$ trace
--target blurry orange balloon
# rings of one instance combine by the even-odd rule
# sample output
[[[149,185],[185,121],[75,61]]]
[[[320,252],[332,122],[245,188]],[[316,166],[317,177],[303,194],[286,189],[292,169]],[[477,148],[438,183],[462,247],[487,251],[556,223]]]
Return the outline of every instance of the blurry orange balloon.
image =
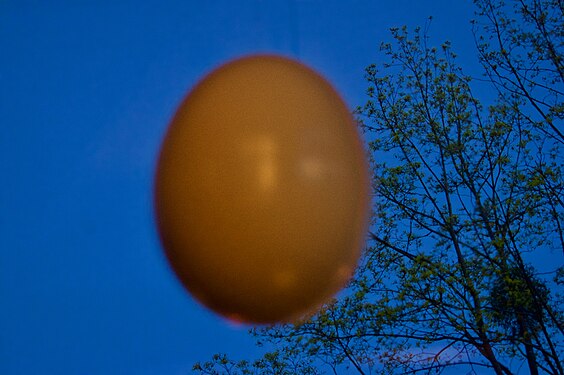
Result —
[[[235,60],[211,72],[186,97],[170,125],[162,146],[156,174],[155,197],[157,223],[163,246],[172,267],[185,287],[201,303],[230,320],[260,324],[292,321],[313,312],[344,286],[354,272],[363,245],[369,211],[369,172],[362,144],[350,113],[340,96],[325,79],[304,65],[286,58],[268,55],[258,55]]]

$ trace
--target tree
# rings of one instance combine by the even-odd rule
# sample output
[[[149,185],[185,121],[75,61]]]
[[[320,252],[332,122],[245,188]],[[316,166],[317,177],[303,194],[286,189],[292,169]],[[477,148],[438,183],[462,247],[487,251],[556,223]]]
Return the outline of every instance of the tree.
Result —
[[[513,0],[508,3],[498,0],[475,0],[479,15],[486,23],[474,22],[479,56],[490,81],[504,98],[516,96],[531,107],[530,111],[522,112],[528,117],[528,121],[537,125],[539,130],[546,136],[553,138],[560,143],[564,143],[564,130],[561,123],[564,118],[563,88],[564,76],[564,58],[562,53],[564,33],[564,3],[560,0]]]
[[[495,279],[490,295],[490,300],[492,307],[492,320],[510,331],[507,338],[523,342],[528,363],[531,374],[538,374],[537,360],[532,335],[538,333],[541,328],[538,323],[543,320],[543,311],[537,308],[537,300],[541,305],[548,303],[548,297],[549,293],[545,285],[533,275],[530,268],[523,270],[517,267],[508,269],[506,274]]]
[[[498,94],[488,106],[482,105],[472,90],[473,80],[463,73],[448,42],[438,48],[430,47],[426,30],[416,29],[411,35],[406,28],[392,29],[393,42],[381,45],[388,62],[381,67],[367,67],[368,102],[356,112],[368,139],[375,189],[374,216],[368,246],[359,269],[343,297],[324,307],[318,314],[300,323],[252,330],[259,343],[267,341],[277,349],[254,363],[233,361],[224,356],[194,367],[202,373],[275,374],[341,372],[345,368],[361,374],[439,373],[456,365],[473,374],[485,368],[496,374],[514,374],[523,364],[532,373],[563,374],[564,307],[557,289],[563,285],[564,268],[556,267],[540,272],[547,265],[534,261],[545,255],[560,257],[563,253],[564,194],[562,121],[564,10],[561,0],[513,0],[509,5],[497,0],[476,0],[478,19],[474,24],[477,50],[487,78]]]

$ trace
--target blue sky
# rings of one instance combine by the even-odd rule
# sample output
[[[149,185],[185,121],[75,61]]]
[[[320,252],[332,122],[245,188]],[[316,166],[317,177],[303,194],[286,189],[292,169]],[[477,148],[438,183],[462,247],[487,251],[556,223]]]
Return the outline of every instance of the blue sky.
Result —
[[[278,53],[298,59],[327,76],[352,108],[365,102],[364,66],[379,62],[378,45],[389,38],[388,27],[424,25],[427,16],[434,15],[431,32],[436,41],[451,40],[462,64],[472,70],[476,68],[470,24],[473,9],[470,1],[435,0],[269,1],[170,1],[144,0],[36,1],[2,0],[0,6],[0,174],[4,179],[0,187],[0,374],[27,374],[187,374],[195,361],[209,359],[214,352],[227,352],[238,358],[251,358],[259,353],[244,327],[231,326],[193,301],[178,284],[163,257],[156,234],[152,208],[152,180],[159,146],[171,116],[187,91],[204,74],[225,61],[245,54],[261,52]]]

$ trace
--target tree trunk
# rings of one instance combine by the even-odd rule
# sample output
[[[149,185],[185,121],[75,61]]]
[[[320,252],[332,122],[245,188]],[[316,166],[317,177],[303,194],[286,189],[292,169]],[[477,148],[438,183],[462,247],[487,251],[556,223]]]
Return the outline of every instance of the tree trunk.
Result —
[[[518,316],[519,334],[525,347],[526,357],[529,369],[531,375],[539,375],[539,373],[537,361],[530,335],[526,327],[526,324],[521,316]]]

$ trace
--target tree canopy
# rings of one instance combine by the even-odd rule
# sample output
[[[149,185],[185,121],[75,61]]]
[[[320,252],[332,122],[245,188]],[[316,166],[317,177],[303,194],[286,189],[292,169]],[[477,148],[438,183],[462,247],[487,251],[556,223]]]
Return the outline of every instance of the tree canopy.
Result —
[[[448,41],[437,47],[430,46],[427,27],[409,31],[406,27],[391,29],[391,42],[381,44],[386,63],[366,68],[368,102],[357,109],[357,119],[366,136],[373,171],[374,211],[367,248],[357,272],[343,296],[303,322],[251,330],[259,345],[266,344],[275,349],[256,361],[236,361],[221,353],[193,368],[203,374],[311,374],[353,372],[364,374],[438,373],[455,366],[468,373],[516,374],[523,366],[532,374],[563,374],[564,303],[562,292],[564,281],[564,178],[563,174],[564,118],[564,5],[561,0],[475,0],[476,16],[473,26],[477,53],[484,70],[484,77],[470,77],[463,72]],[[477,78],[490,85],[495,95],[481,100],[474,89]],[[555,260],[550,268],[538,260],[545,256]]]

